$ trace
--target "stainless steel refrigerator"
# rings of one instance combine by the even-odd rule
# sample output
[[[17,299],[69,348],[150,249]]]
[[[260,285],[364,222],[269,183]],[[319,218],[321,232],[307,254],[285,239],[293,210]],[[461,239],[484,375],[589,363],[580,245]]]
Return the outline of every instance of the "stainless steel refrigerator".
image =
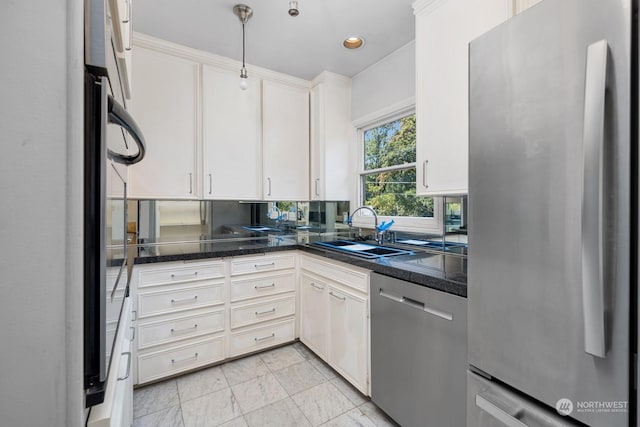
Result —
[[[637,88],[635,0],[545,0],[470,43],[470,123],[468,305],[468,354],[467,427],[499,426],[503,427],[581,425],[612,427],[635,425],[634,371],[635,335],[636,240],[637,160]]]

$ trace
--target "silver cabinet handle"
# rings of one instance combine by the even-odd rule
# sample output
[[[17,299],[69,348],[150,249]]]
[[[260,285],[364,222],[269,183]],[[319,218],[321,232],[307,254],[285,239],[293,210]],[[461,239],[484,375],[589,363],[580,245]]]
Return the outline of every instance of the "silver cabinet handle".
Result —
[[[131,334],[130,342],[133,342],[135,338],[135,336],[136,328],[132,326],[131,325],[130,329],[132,333]]]
[[[310,285],[314,288],[318,290],[324,290],[325,288],[321,286],[314,284],[316,283],[311,283]]]
[[[257,316],[259,316],[267,314],[274,314],[276,312],[276,308],[273,308],[270,310],[259,312],[256,311],[255,314]]]
[[[197,330],[198,326],[198,324],[194,324],[193,326],[188,328],[178,329],[171,328],[170,331],[172,334],[179,333],[189,332],[193,330]]]
[[[198,272],[196,270],[195,272],[186,274],[171,274],[171,279],[190,278],[193,276],[197,276],[198,274]]]
[[[131,369],[132,353],[130,352],[124,352],[120,354],[123,356],[127,356],[128,360],[127,361],[127,369],[125,375],[122,377],[118,377],[117,380],[119,381],[127,379],[130,375]]]
[[[128,16],[129,36],[129,43],[128,47],[125,47],[126,50],[131,50],[132,48],[133,31],[132,22],[132,0],[128,0]]]
[[[173,304],[186,303],[190,303],[197,302],[198,296],[196,295],[192,298],[183,299],[179,300],[171,299],[171,303]]]
[[[209,178],[209,182],[210,186],[209,193],[211,196],[212,192],[212,174],[210,174],[212,173],[208,174]]]
[[[257,268],[262,268],[275,266],[275,262],[270,262],[272,263],[255,264],[254,263],[254,268],[259,269]]]
[[[605,100],[607,62],[607,42],[602,40],[590,45],[587,50],[585,86],[583,137],[583,181],[582,204],[582,279],[585,352],[597,357],[604,358],[606,353],[605,342],[604,289],[603,266],[603,156]]]
[[[259,342],[270,339],[275,338],[275,333],[272,333],[271,335],[264,337],[258,338],[254,338],[255,342]]]
[[[479,394],[475,396],[475,403],[477,407],[478,407],[493,417],[501,422],[508,427],[529,427],[494,404],[483,397],[483,396]]]
[[[189,173],[189,194],[193,194],[193,173]]]
[[[131,0],[128,0],[126,1],[127,5],[127,14],[126,18],[121,21],[122,23],[126,23],[125,24],[130,22],[131,6],[130,8]]]
[[[258,290],[271,288],[275,288],[275,283],[271,283],[273,284],[260,286],[256,285],[255,284],[254,289]]]
[[[423,163],[423,186],[426,188],[428,188],[427,179],[427,170],[428,160],[425,160]]]
[[[194,353],[194,356],[183,359],[175,360],[177,359],[171,359],[171,363],[174,364],[185,362],[199,358],[198,357],[198,352]]]
[[[333,291],[330,291],[329,294],[330,295],[335,298],[339,300],[344,301],[346,300],[346,297],[342,297],[333,293]]]
[[[135,321],[137,320],[137,312],[136,310],[132,310],[132,319],[130,320]]]
[[[320,195],[318,188],[318,185],[320,180],[321,179],[317,178],[315,180],[315,195],[318,196]]]
[[[271,196],[271,178],[267,178],[268,182],[268,191],[267,195],[270,196]]]
[[[422,302],[408,297],[402,296],[398,296],[383,290],[381,287],[378,294],[383,297],[425,312],[432,315],[436,316],[449,321],[453,321],[453,315],[427,306]]]

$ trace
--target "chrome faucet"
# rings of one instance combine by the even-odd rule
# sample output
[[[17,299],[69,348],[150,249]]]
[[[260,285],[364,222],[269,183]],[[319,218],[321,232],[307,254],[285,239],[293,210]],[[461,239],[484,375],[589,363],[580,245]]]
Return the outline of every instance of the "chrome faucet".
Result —
[[[378,232],[378,217],[375,211],[371,207],[367,206],[361,206],[354,211],[352,215],[348,217],[347,223],[349,227],[352,227],[352,220],[355,215],[359,210],[366,209],[372,213],[374,217],[374,221],[375,239],[378,244],[382,245],[383,234]]]

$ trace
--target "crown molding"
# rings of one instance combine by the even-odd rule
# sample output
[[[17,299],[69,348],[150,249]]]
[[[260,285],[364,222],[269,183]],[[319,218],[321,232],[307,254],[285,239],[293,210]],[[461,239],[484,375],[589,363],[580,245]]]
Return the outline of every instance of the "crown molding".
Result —
[[[403,113],[411,111],[415,108],[415,97],[409,97],[388,106],[384,108],[368,114],[352,121],[352,126],[357,129],[365,127],[372,124]]]
[[[329,71],[323,71],[315,77],[311,82],[312,87],[324,82],[331,81],[337,82],[337,83],[351,86],[352,80],[351,78],[346,76],[342,75]]]
[[[134,32],[133,40],[134,46],[169,54],[206,65],[211,65],[223,69],[234,71],[239,71],[242,65],[241,62],[225,57],[200,50],[191,48],[141,33]],[[246,64],[250,76],[254,76],[259,78],[295,86],[309,88],[312,86],[310,81],[271,70]]]
[[[448,0],[416,0],[412,5],[414,11],[414,15],[427,15],[431,13],[438,8]]]

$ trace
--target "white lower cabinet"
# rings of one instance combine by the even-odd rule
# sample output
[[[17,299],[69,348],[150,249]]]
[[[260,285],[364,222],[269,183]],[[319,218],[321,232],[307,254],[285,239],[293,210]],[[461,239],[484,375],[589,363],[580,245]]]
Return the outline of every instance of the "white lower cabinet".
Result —
[[[112,359],[108,376],[104,402],[91,408],[86,427],[113,427],[130,426],[133,422],[133,378],[131,374],[132,356],[132,335],[131,324],[132,320],[131,311],[131,298],[126,298],[122,308],[122,314],[114,345],[114,350],[111,356]]]
[[[229,356],[234,357],[260,350],[295,340],[295,319],[291,318],[284,321],[275,323],[271,322],[263,326],[245,329],[240,332],[234,332],[230,334]]]
[[[231,333],[229,339],[229,356],[234,357],[294,340],[296,336],[295,325],[296,304],[295,281],[296,254],[291,251],[258,256],[238,257],[230,260],[230,295],[230,321]]]
[[[370,357],[369,328],[369,281],[370,271],[339,262],[303,255],[301,259],[300,318],[300,340],[338,372],[355,387],[366,395],[370,395],[369,376]]]
[[[137,312],[134,369],[134,383],[143,384],[247,354],[294,341],[298,335],[297,320],[300,340],[365,395],[370,395],[369,374],[370,362],[369,315],[369,289],[370,271],[321,257],[286,251],[256,256],[235,257],[225,260],[209,260],[192,263],[178,262],[135,266],[131,286]],[[300,274],[295,270],[299,264]]]
[[[169,348],[162,347],[161,349],[153,352],[145,352],[138,356],[138,381],[140,384],[159,379],[188,370],[211,364],[224,359],[224,336],[219,336],[205,339],[189,340]]]
[[[300,277],[300,338],[302,342],[321,358],[327,359],[328,312],[327,308],[328,288],[327,281],[315,275],[310,274],[307,270],[302,270]]]
[[[220,259],[192,262],[177,262],[134,266],[131,288],[136,302],[136,350],[134,383],[143,384],[220,361],[226,357],[225,336],[227,322],[226,297],[226,263]]]
[[[143,384],[220,362],[227,359],[293,341],[296,337],[295,319],[296,311],[296,254],[293,250],[262,255],[235,257],[227,259],[135,265],[131,285],[137,313],[134,370],[134,383]]]
[[[337,371],[362,392],[368,395],[368,362],[368,354],[367,350],[368,338],[368,298],[348,291],[343,287],[335,286],[329,286],[328,311],[329,326],[328,359],[333,367]]]

